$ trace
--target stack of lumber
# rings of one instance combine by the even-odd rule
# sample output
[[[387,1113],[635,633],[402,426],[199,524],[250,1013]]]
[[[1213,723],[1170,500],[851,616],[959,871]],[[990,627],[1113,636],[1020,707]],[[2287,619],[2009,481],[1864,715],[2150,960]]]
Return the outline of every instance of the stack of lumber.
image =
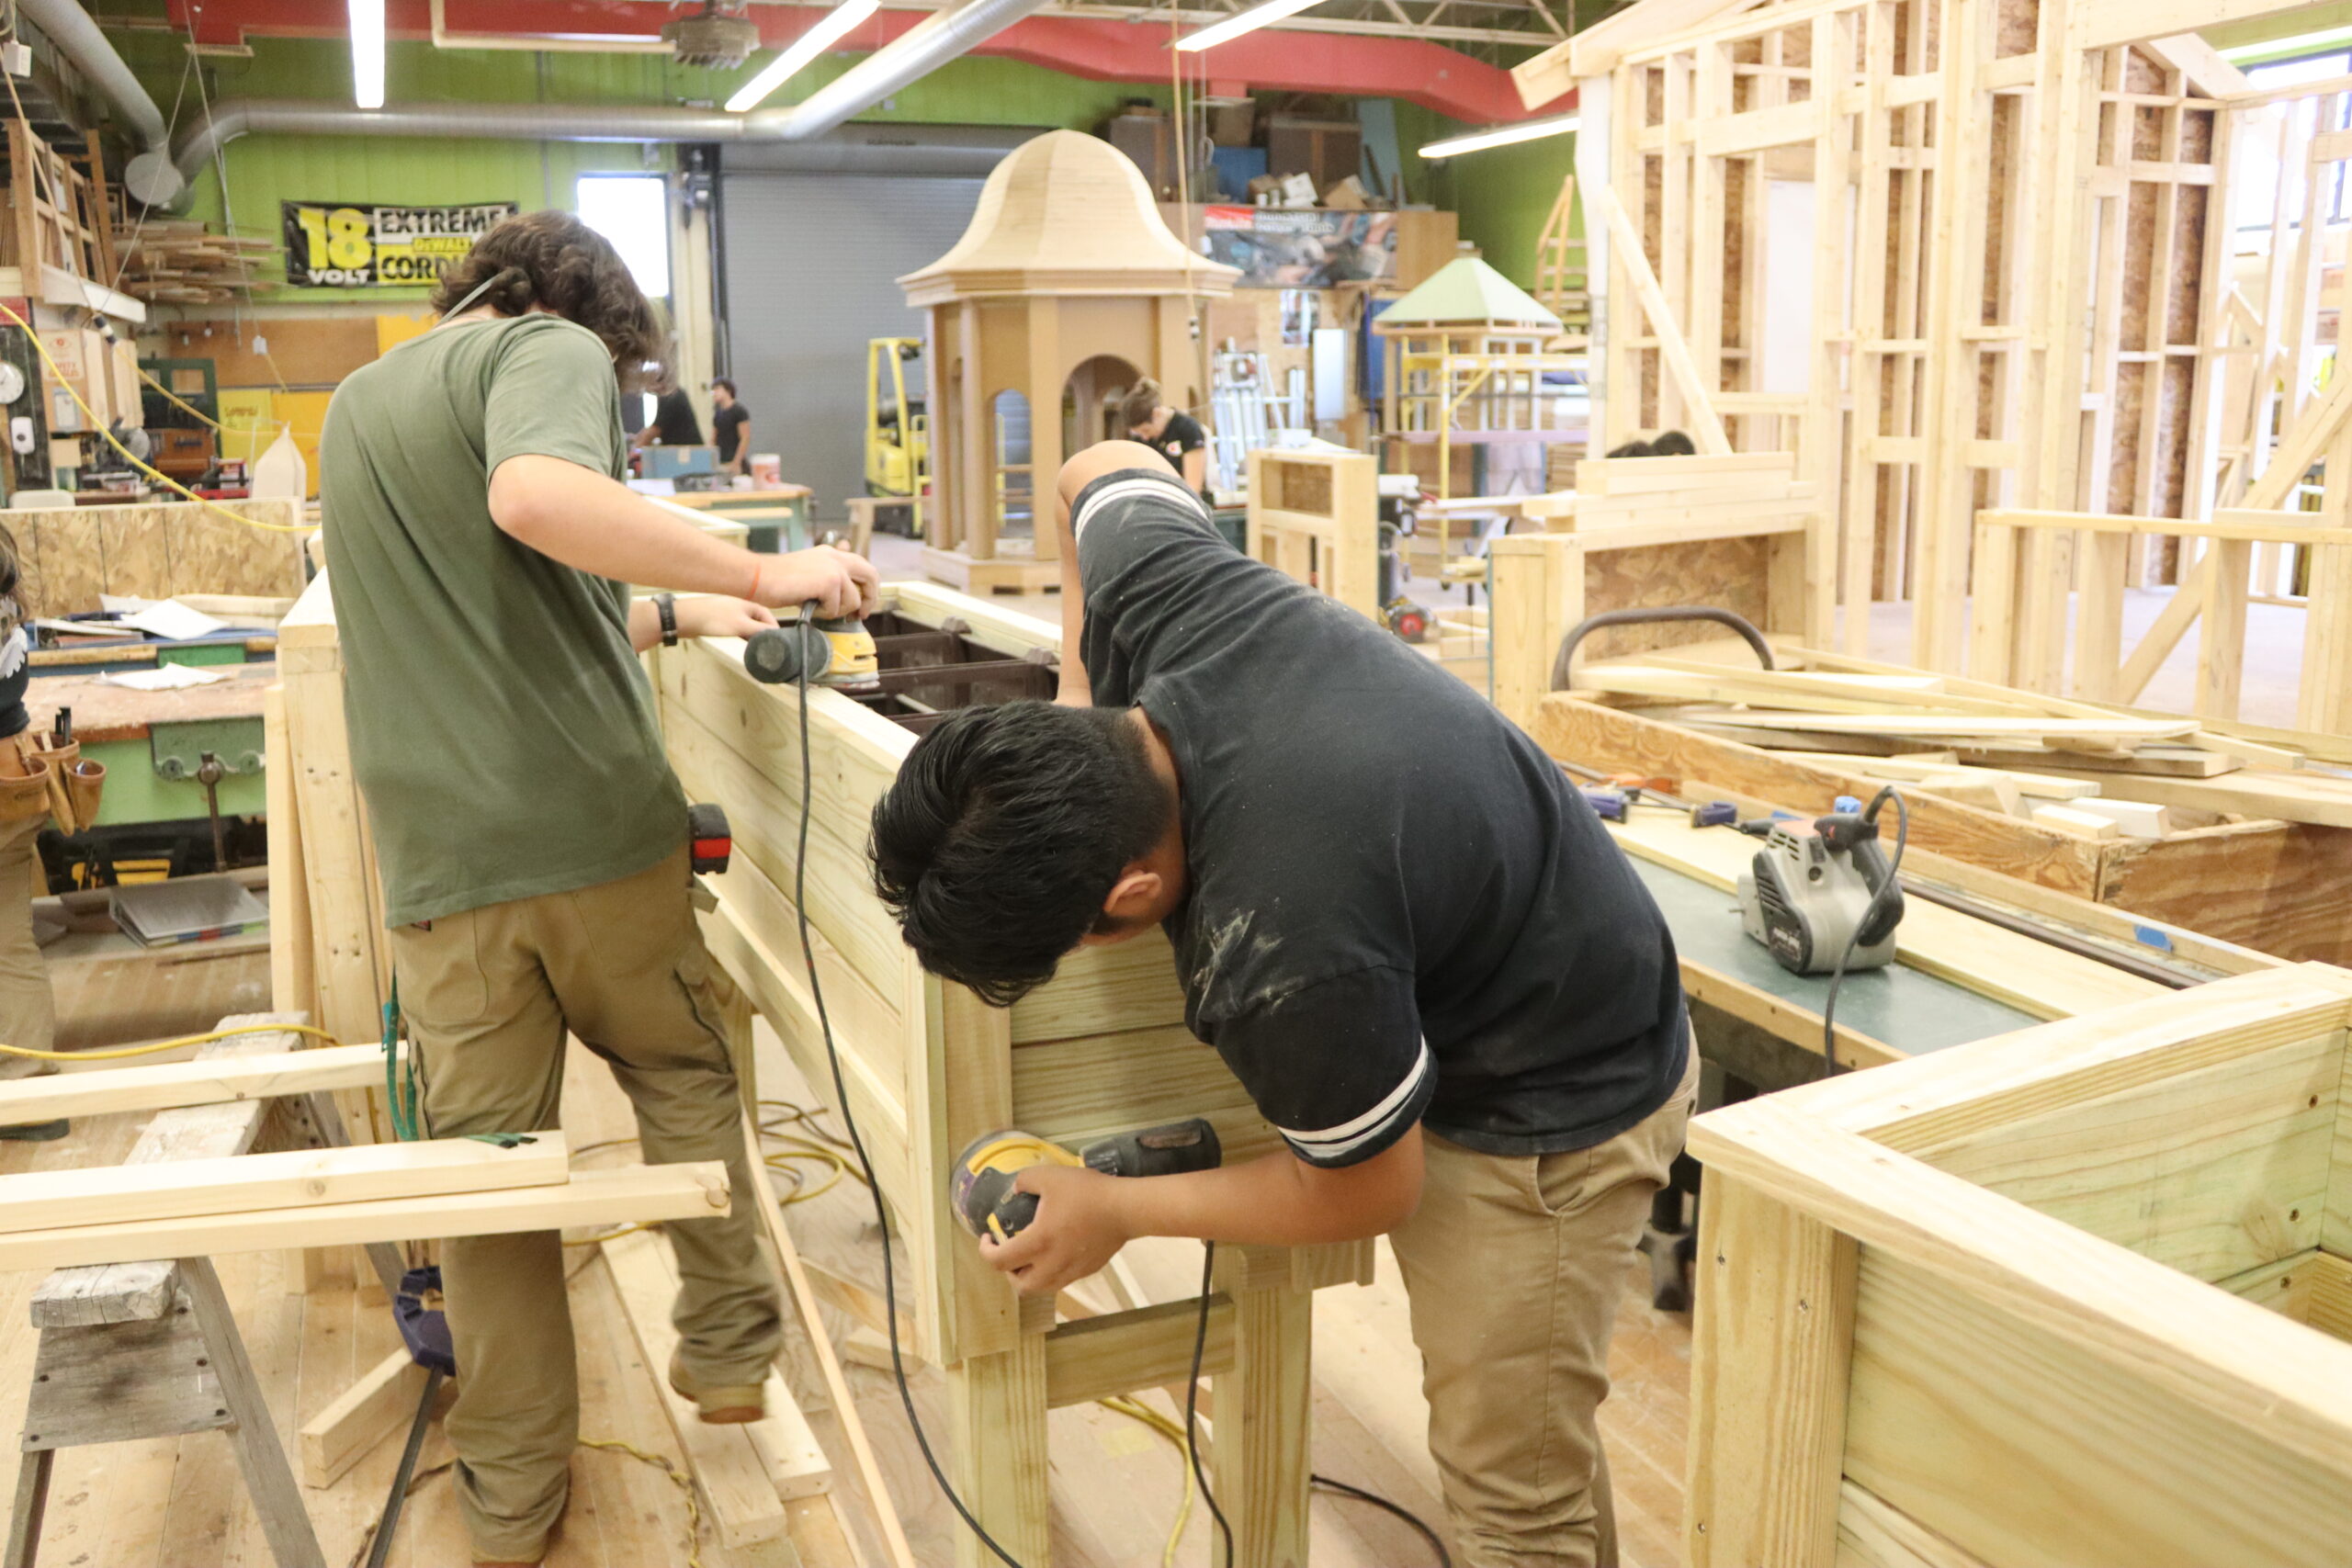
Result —
[[[718,1164],[660,1165],[572,1172],[562,1133],[548,1131],[511,1147],[468,1138],[217,1156],[96,1169],[56,1169],[0,1177],[0,1271],[126,1263],[145,1259],[692,1218],[727,1208],[726,1168]],[[381,1051],[361,1046],[249,1055],[0,1083],[0,1125],[142,1109],[243,1105],[254,1100],[380,1082]]]
[[[1586,667],[1576,675],[1576,694],[1798,760],[2087,837],[2161,838],[2175,829],[2255,818],[2352,828],[2352,748],[2336,738],[2225,725],[2083,702],[1805,650],[1788,650],[1789,667],[1772,671],[1715,660],[1712,645],[1694,657],[1653,656]]]
[[[122,265],[121,290],[150,303],[199,304],[227,302],[251,291],[257,265],[276,252],[271,240],[222,235],[199,220],[149,220],[115,232],[115,247]]]

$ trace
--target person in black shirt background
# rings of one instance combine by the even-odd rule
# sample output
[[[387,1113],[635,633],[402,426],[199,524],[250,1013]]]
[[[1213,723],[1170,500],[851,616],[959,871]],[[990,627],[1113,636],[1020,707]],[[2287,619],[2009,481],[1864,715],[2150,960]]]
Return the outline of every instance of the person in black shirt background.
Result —
[[[658,395],[653,420],[632,437],[631,446],[637,447],[656,444],[673,446],[704,445],[699,423],[689,399],[682,389],[673,387]]]
[[[1131,388],[1123,403],[1123,417],[1133,439],[1163,456],[1191,488],[1215,505],[1205,480],[1206,433],[1199,422],[1186,413],[1161,403],[1162,390],[1155,380],[1146,378]]]
[[[739,400],[736,386],[730,378],[718,378],[710,384],[714,407],[713,427],[720,472],[748,473],[749,412]]]
[[[1540,747],[1474,692],[1364,617],[1232,548],[1157,450],[1109,441],[1074,457],[1059,475],[1063,631],[1059,697],[958,711],[918,740],[873,814],[873,880],[924,966],[1002,1007],[1046,981],[1067,953],[1164,928],[1193,1033],[1214,1047],[1286,1147],[1212,1171],[1133,1179],[1039,1165],[1015,1179],[1041,1203],[1029,1228],[982,1254],[1023,1293],[1046,1295],[1101,1269],[1128,1238],[1162,1235],[1248,1245],[1298,1245],[1388,1235],[1406,1286],[1430,1408],[1430,1439],[1464,1562],[1474,1568],[1593,1568],[1617,1560],[1609,1474],[1595,1417],[1609,1387],[1608,1344],[1648,1207],[1680,1148],[1698,1075],[1673,942],[1659,909],[1594,812]]]

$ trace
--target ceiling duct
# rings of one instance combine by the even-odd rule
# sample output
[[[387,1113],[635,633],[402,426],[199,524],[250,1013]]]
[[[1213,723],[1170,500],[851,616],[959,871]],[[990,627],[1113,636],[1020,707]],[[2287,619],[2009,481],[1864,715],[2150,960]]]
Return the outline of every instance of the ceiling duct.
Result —
[[[485,137],[538,141],[723,143],[742,148],[728,165],[773,172],[984,177],[1004,154],[1045,128],[862,122],[792,143],[782,140],[781,122],[789,110],[769,110],[743,116],[686,107],[519,104],[425,104],[364,111],[326,100],[241,98],[215,102],[209,115],[183,131],[171,153],[180,174],[192,180],[221,146],[242,135],[257,132],[432,138]]]
[[[112,106],[125,130],[140,150],[124,170],[123,182],[132,195],[147,205],[167,204],[180,196],[186,182],[167,153],[168,130],[163,113],[78,0],[17,0],[17,10],[34,24],[62,57],[73,65]]]

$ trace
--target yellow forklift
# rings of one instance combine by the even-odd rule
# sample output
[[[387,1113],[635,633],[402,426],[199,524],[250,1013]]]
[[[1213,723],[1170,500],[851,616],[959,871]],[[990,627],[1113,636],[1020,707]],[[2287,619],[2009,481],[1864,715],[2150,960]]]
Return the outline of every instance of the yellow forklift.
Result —
[[[918,538],[922,533],[922,505],[931,485],[931,450],[921,361],[925,345],[921,338],[887,337],[868,340],[865,479],[868,496],[877,498],[873,508],[876,527]]]

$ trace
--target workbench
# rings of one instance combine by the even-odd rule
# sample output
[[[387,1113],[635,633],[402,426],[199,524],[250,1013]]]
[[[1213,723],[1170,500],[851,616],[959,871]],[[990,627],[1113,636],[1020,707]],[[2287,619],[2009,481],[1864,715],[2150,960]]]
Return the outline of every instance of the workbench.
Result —
[[[107,682],[96,673],[35,673],[26,698],[33,731],[47,732],[59,707],[68,707],[85,757],[107,767],[107,782],[96,826],[201,819],[209,816],[205,790],[193,777],[203,751],[212,750],[230,773],[218,785],[219,809],[223,816],[257,816],[264,812],[262,695],[279,677],[274,660],[220,668],[229,678],[210,684],[163,691],[142,691]]]
[[[684,492],[662,498],[683,507],[744,525],[748,530],[747,547],[761,553],[783,553],[808,547],[814,543],[813,491],[808,486],[790,483],[748,491],[737,490]]]

